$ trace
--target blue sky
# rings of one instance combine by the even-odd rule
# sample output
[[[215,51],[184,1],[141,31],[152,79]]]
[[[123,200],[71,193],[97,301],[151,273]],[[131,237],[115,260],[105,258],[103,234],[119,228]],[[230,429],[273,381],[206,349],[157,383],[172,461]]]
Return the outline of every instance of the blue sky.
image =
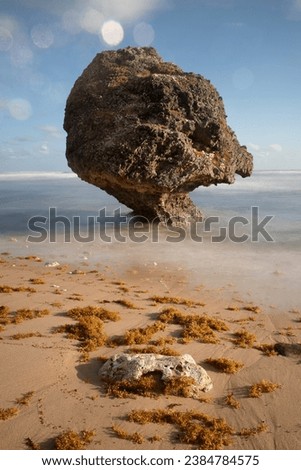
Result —
[[[0,0],[0,172],[23,171],[68,171],[65,156],[65,134],[62,127],[66,100],[75,80],[98,52],[133,45],[154,46],[165,60],[174,62],[185,70],[202,74],[214,84],[223,98],[229,123],[236,133],[241,144],[245,144],[253,154],[256,169],[301,169],[301,0]]]

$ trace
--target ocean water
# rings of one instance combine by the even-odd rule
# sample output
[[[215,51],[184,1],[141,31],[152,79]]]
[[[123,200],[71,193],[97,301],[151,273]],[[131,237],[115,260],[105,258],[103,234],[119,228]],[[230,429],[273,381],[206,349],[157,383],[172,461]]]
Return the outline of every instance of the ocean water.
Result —
[[[227,288],[251,301],[274,306],[279,310],[301,308],[301,171],[256,171],[251,178],[243,179],[238,177],[235,184],[196,189],[191,195],[194,202],[204,212],[204,221],[185,233],[181,230],[171,230],[130,222],[125,216],[131,213],[129,209],[104,192],[82,181],[72,173],[34,173],[0,174],[0,250],[19,256],[36,254],[45,260],[76,263],[83,262],[100,266],[109,265],[122,275],[137,272],[152,276],[156,282],[165,282],[164,273],[175,273],[193,285],[202,285],[212,288]]]

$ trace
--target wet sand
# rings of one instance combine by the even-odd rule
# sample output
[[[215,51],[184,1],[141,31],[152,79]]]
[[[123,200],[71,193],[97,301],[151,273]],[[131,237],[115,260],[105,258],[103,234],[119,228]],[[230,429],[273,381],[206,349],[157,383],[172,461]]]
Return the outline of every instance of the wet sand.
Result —
[[[94,431],[86,449],[191,449],[197,446],[179,441],[179,429],[171,424],[140,424],[126,419],[131,410],[168,410],[199,412],[216,419],[223,419],[232,429],[229,441],[223,449],[300,449],[301,435],[300,420],[301,376],[300,357],[296,356],[267,355],[263,349],[273,350],[275,343],[301,343],[301,311],[297,309],[285,310],[259,303],[254,291],[247,298],[228,287],[213,289],[189,279],[185,270],[176,269],[171,265],[162,270],[157,263],[146,266],[137,263],[121,270],[108,264],[91,265],[87,261],[65,264],[60,260],[57,266],[46,265],[48,260],[39,258],[32,254],[17,257],[3,252],[0,257],[0,306],[8,308],[2,310],[0,337],[1,382],[0,387],[0,449],[55,448],[55,437],[66,431]],[[200,400],[172,395],[112,397],[106,393],[98,375],[101,359],[122,352],[128,352],[131,347],[143,348],[154,345],[157,339],[156,349],[159,353],[165,345],[180,354],[190,354],[209,374],[213,382],[213,389]],[[169,324],[146,340],[146,344],[126,345],[109,341],[133,329],[144,328],[158,321],[158,316],[165,308],[174,307],[185,315],[207,316],[225,323],[227,329],[214,332],[216,341],[207,343],[195,338],[183,342],[183,328],[178,324]],[[75,325],[76,321],[67,314],[72,308],[88,306],[103,307],[119,315],[118,321],[104,321],[105,344],[83,354],[83,342],[67,336],[65,324]],[[222,372],[205,361],[209,358],[217,359],[225,358],[244,363],[240,370],[233,374]],[[278,386],[273,390],[251,398],[250,393],[252,385],[262,383],[263,380]],[[236,345],[237,332],[242,330],[252,335],[249,344]],[[153,300],[154,296],[170,298],[168,304]],[[116,433],[116,429],[125,430],[124,440]],[[21,313],[19,309],[29,309],[35,313]],[[133,435],[140,436],[138,440],[132,439]]]

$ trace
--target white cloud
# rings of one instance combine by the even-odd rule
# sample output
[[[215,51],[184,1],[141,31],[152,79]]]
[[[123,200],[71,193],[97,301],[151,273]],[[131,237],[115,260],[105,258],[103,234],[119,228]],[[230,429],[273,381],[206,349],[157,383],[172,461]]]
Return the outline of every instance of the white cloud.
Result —
[[[14,141],[16,144],[20,143],[24,144],[22,143],[26,143],[33,142],[34,141],[33,137],[29,136],[26,136],[22,135],[24,136],[20,135],[22,136],[17,136],[14,140]]]
[[[254,162],[255,168],[259,163],[259,167],[273,168],[278,165],[278,161],[281,156],[280,154],[284,150],[280,144],[276,143],[262,146],[258,144],[252,143],[248,143],[247,146],[248,150],[253,154],[254,158]],[[280,168],[281,166],[279,162]]]
[[[11,142],[4,146],[0,147],[0,154],[1,162],[4,163],[8,160],[17,160],[24,159],[31,156],[30,152],[28,150],[24,149],[24,146],[20,146],[17,142],[11,141]]]
[[[34,10],[41,10],[50,14],[58,16],[62,22],[63,29],[72,34],[77,34],[83,30],[92,34],[99,34],[102,26],[105,21],[113,20],[121,23],[132,24],[145,17],[156,10],[163,9],[172,4],[172,0],[84,0],[56,0],[41,2],[41,0],[22,0],[23,5]],[[19,0],[10,0],[12,7],[19,8]],[[232,0],[222,0],[222,2],[227,2]]]
[[[248,143],[247,146],[249,150],[254,151],[258,151],[260,150],[260,146],[257,144],[252,143]]]
[[[276,143],[277,144],[271,144],[270,143],[269,148],[277,152],[282,152],[282,150],[283,150],[281,145]]]
[[[25,7],[30,8],[37,11],[38,10],[46,11],[46,12],[58,15],[62,14],[67,8],[72,8],[72,5],[76,2],[73,0],[53,0],[49,1],[33,0],[22,0],[22,6]],[[15,8],[20,8],[20,0],[10,0],[11,6]],[[78,0],[77,1],[79,4]]]
[[[266,146],[261,146],[257,144],[253,143],[248,143],[247,146],[250,151],[258,154],[258,155],[262,154],[263,155],[269,155],[271,150],[279,153],[283,151],[283,149],[281,145],[277,143],[270,144]]]
[[[92,34],[99,34],[102,26],[104,22],[104,15],[99,11],[93,8],[91,8],[87,10],[86,11],[80,20],[80,24],[83,30],[84,30]]]
[[[57,138],[61,138],[63,135],[61,131],[57,126],[49,125],[45,125],[40,127],[41,130],[52,137]]]
[[[144,18],[154,11],[165,8],[171,4],[172,0],[149,0],[145,1],[141,0],[86,0],[84,3],[83,0],[66,0],[62,2],[58,0],[54,0],[51,2],[40,2],[40,0],[25,0],[29,7],[41,9],[45,10],[60,17],[62,22],[62,26],[64,30],[72,34],[77,34],[83,31],[98,35],[103,25],[107,21],[115,21],[123,24],[132,24]]]
[[[118,45],[121,41],[121,28],[132,26],[147,18],[149,14],[172,5],[173,0],[66,0],[56,0],[41,2],[41,0],[22,0],[22,5],[32,11],[33,16],[39,11],[54,17],[45,24],[34,23],[28,34],[28,28],[24,28],[14,17],[5,16],[0,14],[0,51],[9,51],[13,65],[20,68],[31,65],[33,61],[35,47],[46,49],[62,40],[61,31],[74,35],[84,32],[101,36],[108,45]],[[106,36],[101,33],[105,24],[112,21],[120,24],[119,32],[112,41],[106,41]],[[154,34],[150,25],[147,32],[148,38],[138,39],[137,43],[141,42],[151,44]],[[11,7],[18,11],[20,0],[10,0]]]
[[[70,9],[66,9],[62,16],[62,26],[65,31],[72,34],[77,34],[83,31],[93,34],[101,35],[104,41],[108,44],[112,46],[118,45],[122,40],[124,35],[123,28],[123,24],[133,23],[138,20],[146,16],[150,13],[158,9],[167,6],[170,0],[149,0],[146,2],[139,0],[88,0],[84,3],[80,0],[75,0]]]
[[[8,110],[10,114],[13,118],[17,120],[24,121],[30,118],[32,114],[32,108],[31,104],[28,100],[19,98],[16,99],[10,100],[7,105]]]
[[[49,154],[49,148],[48,143],[44,142],[46,143],[41,144],[39,150],[40,153],[45,155]]]
[[[137,20],[156,10],[163,8],[168,4],[167,0],[150,0],[146,1],[138,0],[88,0],[88,4],[99,11],[108,19],[108,18],[123,22],[132,22]]]

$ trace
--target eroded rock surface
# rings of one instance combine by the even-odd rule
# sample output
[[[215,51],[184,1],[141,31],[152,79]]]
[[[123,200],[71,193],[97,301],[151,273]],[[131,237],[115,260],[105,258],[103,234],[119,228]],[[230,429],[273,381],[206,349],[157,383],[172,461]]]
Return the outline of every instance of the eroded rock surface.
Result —
[[[207,392],[213,387],[212,382],[206,371],[201,366],[197,365],[193,358],[187,354],[180,356],[167,356],[156,354],[127,354],[116,354],[106,361],[99,371],[99,376],[108,379],[118,382],[123,381],[127,381],[134,382],[138,380],[143,376],[151,372],[162,372],[162,381],[166,382],[176,377],[189,377],[193,379],[194,383],[190,385],[189,396],[196,398],[200,396],[201,392]]]
[[[234,182],[236,173],[244,177],[250,176],[252,169],[252,155],[238,143],[236,136],[227,124],[223,101],[213,85],[201,75],[183,72],[177,65],[163,61],[153,48],[130,48],[99,53],[74,84],[66,104],[64,127],[68,134],[66,154],[69,166],[80,178],[106,191],[138,214],[151,219],[157,218],[166,224],[185,225],[190,221],[202,219],[201,213],[187,194],[199,186]]]

